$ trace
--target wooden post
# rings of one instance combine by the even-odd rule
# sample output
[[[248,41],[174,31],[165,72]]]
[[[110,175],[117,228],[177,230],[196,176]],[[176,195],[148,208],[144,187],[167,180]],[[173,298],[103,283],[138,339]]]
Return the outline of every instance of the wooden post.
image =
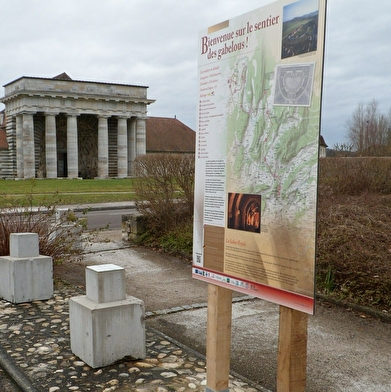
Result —
[[[307,349],[307,337],[308,315],[305,313],[282,306],[280,306],[279,333],[278,361],[277,378],[277,392],[304,392],[306,387],[306,371]]]
[[[230,366],[231,334],[232,308],[232,291],[228,289],[211,284],[208,284],[208,291],[207,328],[207,345],[206,349],[207,357],[207,384],[206,391],[213,392],[224,391],[228,391],[228,385]]]

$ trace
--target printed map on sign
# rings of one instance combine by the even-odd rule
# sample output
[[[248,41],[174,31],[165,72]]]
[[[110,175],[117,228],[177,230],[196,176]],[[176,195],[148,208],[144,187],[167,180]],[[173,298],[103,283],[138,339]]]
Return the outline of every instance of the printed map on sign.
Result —
[[[306,107],[293,106],[277,107],[273,104],[275,83],[274,73],[265,72],[261,77],[263,81],[262,88],[254,89],[254,81],[259,82],[260,75],[255,75],[255,70],[259,70],[258,62],[251,59],[250,64],[241,58],[230,77],[226,78],[230,95],[226,102],[227,120],[227,189],[236,189],[243,193],[261,194],[264,201],[262,208],[263,214],[274,219],[278,217],[287,221],[297,223],[304,218],[306,210],[313,210],[314,205],[308,205],[313,198],[314,186],[316,182],[318,151],[317,145],[319,110],[314,112],[311,120],[311,110]],[[261,55],[260,51],[254,54]]]
[[[195,203],[195,220],[193,276],[287,305],[309,313],[313,312],[317,182],[323,48],[322,35],[318,25],[323,24],[324,4],[314,0],[303,0],[296,2],[280,1],[211,28],[201,35],[199,70],[200,82],[197,147]]]

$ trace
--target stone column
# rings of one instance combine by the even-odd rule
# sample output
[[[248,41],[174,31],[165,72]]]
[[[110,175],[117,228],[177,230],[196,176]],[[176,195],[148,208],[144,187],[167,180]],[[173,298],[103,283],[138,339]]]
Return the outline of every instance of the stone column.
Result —
[[[118,118],[118,130],[117,149],[118,155],[117,174],[119,178],[123,178],[127,177],[128,173],[128,148],[127,125],[127,118]]]
[[[16,118],[16,160],[17,178],[24,178],[24,167],[23,140],[23,116],[21,115],[17,115]]]
[[[134,173],[133,162],[136,156],[136,120],[135,118],[131,118],[130,123],[130,131],[128,135],[128,171],[130,175],[134,175]]]
[[[108,118],[103,116],[99,116],[98,119],[98,178],[108,178]]]
[[[68,178],[78,178],[78,138],[77,119],[77,115],[67,115],[67,148]]]
[[[33,113],[23,113],[23,156],[24,178],[26,179],[31,178],[35,178],[35,155],[34,134],[34,130]]]
[[[45,140],[46,162],[46,178],[57,178],[57,154],[56,131],[56,118],[54,114],[46,114],[45,121]]]
[[[146,154],[146,119],[144,118],[137,118],[136,139],[136,156],[142,155]]]

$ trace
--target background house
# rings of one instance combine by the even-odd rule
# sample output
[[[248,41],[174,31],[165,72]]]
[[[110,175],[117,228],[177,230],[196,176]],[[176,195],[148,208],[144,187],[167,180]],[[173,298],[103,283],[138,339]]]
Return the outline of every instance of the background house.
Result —
[[[320,144],[319,148],[320,147],[319,157],[322,158],[326,157],[326,150],[328,146],[325,142],[325,141],[322,135],[320,135],[319,144]]]
[[[176,118],[154,117],[149,117],[146,122],[146,153],[188,153],[195,154],[196,132],[187,126]]]

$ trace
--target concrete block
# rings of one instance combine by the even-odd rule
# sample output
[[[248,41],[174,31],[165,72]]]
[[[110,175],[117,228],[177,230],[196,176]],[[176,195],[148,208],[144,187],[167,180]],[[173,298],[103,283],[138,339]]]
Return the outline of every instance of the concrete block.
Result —
[[[86,295],[88,299],[98,303],[104,303],[114,301],[118,301],[126,299],[126,286],[125,269],[113,264],[104,264],[102,265],[86,266]]]
[[[128,296],[123,300],[106,303],[97,303],[84,296],[74,297],[69,300],[70,330],[71,351],[86,363],[93,368],[103,367],[111,364],[127,356],[137,359],[145,358],[146,354],[145,322],[144,317],[145,313],[143,301],[134,297]]]
[[[145,217],[141,214],[130,214],[128,215],[122,215],[122,221],[121,225],[122,227],[122,239],[130,241],[135,239],[139,236],[145,233],[147,229],[146,226],[146,221]]]
[[[38,234],[34,233],[10,233],[10,257],[20,258],[35,257],[39,255],[39,241]]]
[[[17,258],[9,256],[4,256],[0,258],[0,296],[6,300],[13,303],[19,303],[28,302],[36,300],[44,300],[53,297],[53,267],[52,258],[47,256],[40,256],[29,258]]]

